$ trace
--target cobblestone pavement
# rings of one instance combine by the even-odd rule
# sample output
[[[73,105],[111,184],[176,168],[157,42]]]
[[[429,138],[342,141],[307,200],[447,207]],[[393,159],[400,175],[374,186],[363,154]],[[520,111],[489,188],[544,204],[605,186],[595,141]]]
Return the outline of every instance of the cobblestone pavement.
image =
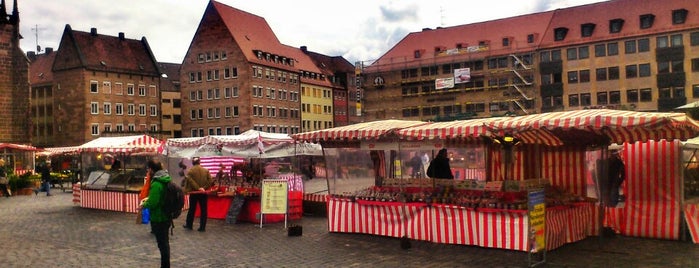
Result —
[[[528,266],[528,253],[468,246],[436,244],[418,241],[411,241],[412,249],[401,249],[399,239],[366,235],[329,233],[323,217],[306,216],[302,219],[292,222],[303,226],[303,236],[288,238],[282,222],[262,226],[248,223],[228,224],[221,220],[209,220],[206,232],[188,231],[181,228],[185,217],[176,220],[174,234],[171,241],[173,267],[524,267]],[[154,237],[149,232],[149,225],[136,224],[134,214],[80,208],[72,204],[72,195],[56,189],[53,196],[16,196],[9,198],[0,198],[0,267],[159,267],[159,256]],[[613,238],[592,237],[547,253],[546,263],[537,267],[699,267],[699,246],[688,242],[633,238],[617,236]]]

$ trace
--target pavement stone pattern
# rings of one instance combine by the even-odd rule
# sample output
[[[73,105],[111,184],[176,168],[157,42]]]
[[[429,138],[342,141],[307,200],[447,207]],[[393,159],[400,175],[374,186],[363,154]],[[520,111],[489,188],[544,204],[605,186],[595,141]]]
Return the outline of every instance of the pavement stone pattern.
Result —
[[[175,220],[174,236],[171,235],[172,267],[425,267],[527,267],[529,254],[523,252],[458,245],[437,244],[423,241],[411,241],[411,249],[401,249],[400,239],[360,234],[328,233],[326,217],[305,216],[300,220],[288,222],[303,226],[303,236],[289,237],[282,222],[262,225],[249,223],[226,224],[224,220],[209,220],[206,233],[182,229],[184,216]],[[72,193],[52,190],[53,196],[37,195],[0,198],[0,267],[159,267],[159,254],[154,238],[149,232],[149,225],[137,224],[135,214],[81,208],[72,203]],[[536,267],[699,267],[699,246],[690,242],[616,236],[611,238],[592,237],[546,253],[546,262]],[[199,223],[195,220],[195,230]]]

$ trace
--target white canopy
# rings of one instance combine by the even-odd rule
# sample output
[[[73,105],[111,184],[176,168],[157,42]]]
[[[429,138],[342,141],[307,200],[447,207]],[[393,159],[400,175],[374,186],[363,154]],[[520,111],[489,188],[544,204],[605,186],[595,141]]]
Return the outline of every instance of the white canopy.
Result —
[[[171,157],[190,158],[196,156],[227,156],[249,158],[270,158],[285,157],[297,155],[322,155],[322,149],[319,144],[303,143],[298,143],[287,134],[271,133],[253,130],[250,130],[238,135],[216,135],[203,137],[183,138],[171,138],[166,141],[164,153]]]

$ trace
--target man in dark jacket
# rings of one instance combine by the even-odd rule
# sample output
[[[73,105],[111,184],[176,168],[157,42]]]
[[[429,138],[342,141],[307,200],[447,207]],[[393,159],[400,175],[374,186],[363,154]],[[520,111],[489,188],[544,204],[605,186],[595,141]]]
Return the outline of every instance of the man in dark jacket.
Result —
[[[184,228],[190,230],[192,229],[196,209],[198,204],[200,212],[200,222],[198,231],[203,232],[205,231],[208,215],[207,211],[208,197],[206,190],[212,186],[213,180],[209,171],[201,166],[199,157],[195,157],[191,160],[193,165],[187,173],[185,177],[184,193],[189,194],[189,207]]]
[[[141,207],[150,209],[150,215],[151,227],[161,254],[161,268],[165,268],[170,267],[170,255],[169,236],[168,232],[173,221],[164,213],[164,202],[163,197],[167,188],[167,184],[172,180],[167,171],[163,169],[162,165],[158,159],[150,159],[147,164],[148,171],[151,175],[151,180],[149,193],[147,198],[143,199],[141,203]]]
[[[430,163],[427,171],[427,175],[431,178],[446,179],[454,179],[450,166],[449,160],[446,148],[442,148],[437,155]]]

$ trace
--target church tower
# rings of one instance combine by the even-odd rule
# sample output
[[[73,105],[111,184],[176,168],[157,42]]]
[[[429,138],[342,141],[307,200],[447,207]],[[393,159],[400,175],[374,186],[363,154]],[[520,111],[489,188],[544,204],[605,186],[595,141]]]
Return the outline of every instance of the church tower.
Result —
[[[20,47],[19,41],[22,38],[19,32],[19,13],[17,4],[17,0],[13,0],[13,6],[12,13],[8,15],[6,0],[0,1],[0,142],[5,142],[23,144],[31,144],[30,127],[31,127],[30,102],[29,67],[29,61]]]

